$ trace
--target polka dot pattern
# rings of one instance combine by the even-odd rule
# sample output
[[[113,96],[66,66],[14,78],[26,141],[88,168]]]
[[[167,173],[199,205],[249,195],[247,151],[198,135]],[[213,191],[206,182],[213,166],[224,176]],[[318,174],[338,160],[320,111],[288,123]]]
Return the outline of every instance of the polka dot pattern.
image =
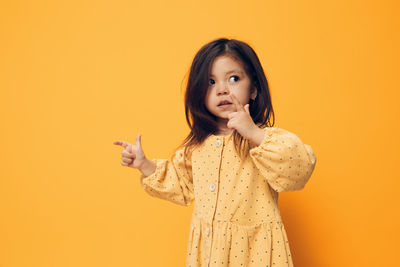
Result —
[[[250,144],[249,156],[242,161],[235,151],[232,135],[224,136],[212,135],[186,159],[183,156],[183,149],[177,151],[172,162],[165,159],[152,159],[156,164],[156,172],[146,177],[141,175],[141,185],[146,192],[153,196],[186,206],[195,203],[190,226],[185,267],[215,266],[261,266],[265,267],[282,266],[293,266],[288,239],[278,206],[278,192],[301,190],[308,181],[315,167],[316,157],[311,146],[303,143],[298,136],[286,130],[276,127],[267,127],[261,145]],[[187,169],[183,165],[186,160]]]

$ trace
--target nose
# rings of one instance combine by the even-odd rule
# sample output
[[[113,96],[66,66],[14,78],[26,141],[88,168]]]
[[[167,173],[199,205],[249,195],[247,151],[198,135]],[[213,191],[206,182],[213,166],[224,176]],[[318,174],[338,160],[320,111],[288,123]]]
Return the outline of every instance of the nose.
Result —
[[[225,94],[229,94],[229,92],[228,85],[227,85],[223,83],[224,84],[220,84],[217,89],[217,95]]]

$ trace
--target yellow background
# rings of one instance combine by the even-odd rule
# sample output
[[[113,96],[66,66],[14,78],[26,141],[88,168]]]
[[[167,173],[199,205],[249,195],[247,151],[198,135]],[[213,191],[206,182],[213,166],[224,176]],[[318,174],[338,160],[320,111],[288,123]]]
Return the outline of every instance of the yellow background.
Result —
[[[188,133],[183,106],[184,81],[194,55],[202,45],[218,37],[236,38],[248,42],[257,52],[269,80],[277,126],[295,133],[306,143],[312,145],[317,156],[316,168],[305,190],[280,194],[279,202],[296,267],[331,266],[398,266],[399,218],[399,97],[399,7],[397,1],[310,1],[114,1],[2,1],[0,5],[0,152],[0,267],[67,267],[184,266],[192,207],[185,207],[150,197],[140,187],[138,170],[120,165],[122,148],[111,143],[116,139],[135,143],[136,134],[142,133],[142,147],[149,158],[167,158]]]

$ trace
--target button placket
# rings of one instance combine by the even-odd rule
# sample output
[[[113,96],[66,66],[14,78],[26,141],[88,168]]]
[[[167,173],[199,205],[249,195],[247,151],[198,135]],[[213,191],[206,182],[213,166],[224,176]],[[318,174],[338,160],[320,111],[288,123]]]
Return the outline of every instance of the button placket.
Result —
[[[216,212],[216,208],[218,200],[218,190],[217,193],[211,196],[213,200],[214,205],[213,206],[213,210],[211,211],[210,224],[205,230],[206,235],[208,240],[207,240],[209,245],[208,249],[207,266],[209,266],[212,255],[211,256],[212,252],[213,237],[212,230],[214,218]],[[220,179],[220,172],[222,157],[225,138],[223,136],[222,139],[218,138],[215,141],[215,147],[216,145],[219,160],[219,164],[217,170],[217,178],[215,183],[211,183],[209,187],[210,191],[213,192],[215,191]]]
[[[209,236],[210,232],[210,228],[208,226],[206,229],[206,235]]]
[[[217,139],[216,141],[216,145],[217,147],[221,146],[222,143],[220,139]]]
[[[210,191],[214,192],[212,191],[214,191],[216,187],[215,184],[211,183],[213,184],[210,184]]]

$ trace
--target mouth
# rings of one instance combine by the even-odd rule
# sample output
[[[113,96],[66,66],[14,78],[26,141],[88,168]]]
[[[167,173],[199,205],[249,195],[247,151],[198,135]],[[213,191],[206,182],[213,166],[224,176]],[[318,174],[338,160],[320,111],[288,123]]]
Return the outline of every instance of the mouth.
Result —
[[[226,100],[222,101],[218,104],[218,107],[222,107],[231,105],[232,103]]]
[[[222,108],[227,108],[233,105],[231,104],[233,103],[221,103],[223,104],[219,104],[218,107],[224,109]]]

